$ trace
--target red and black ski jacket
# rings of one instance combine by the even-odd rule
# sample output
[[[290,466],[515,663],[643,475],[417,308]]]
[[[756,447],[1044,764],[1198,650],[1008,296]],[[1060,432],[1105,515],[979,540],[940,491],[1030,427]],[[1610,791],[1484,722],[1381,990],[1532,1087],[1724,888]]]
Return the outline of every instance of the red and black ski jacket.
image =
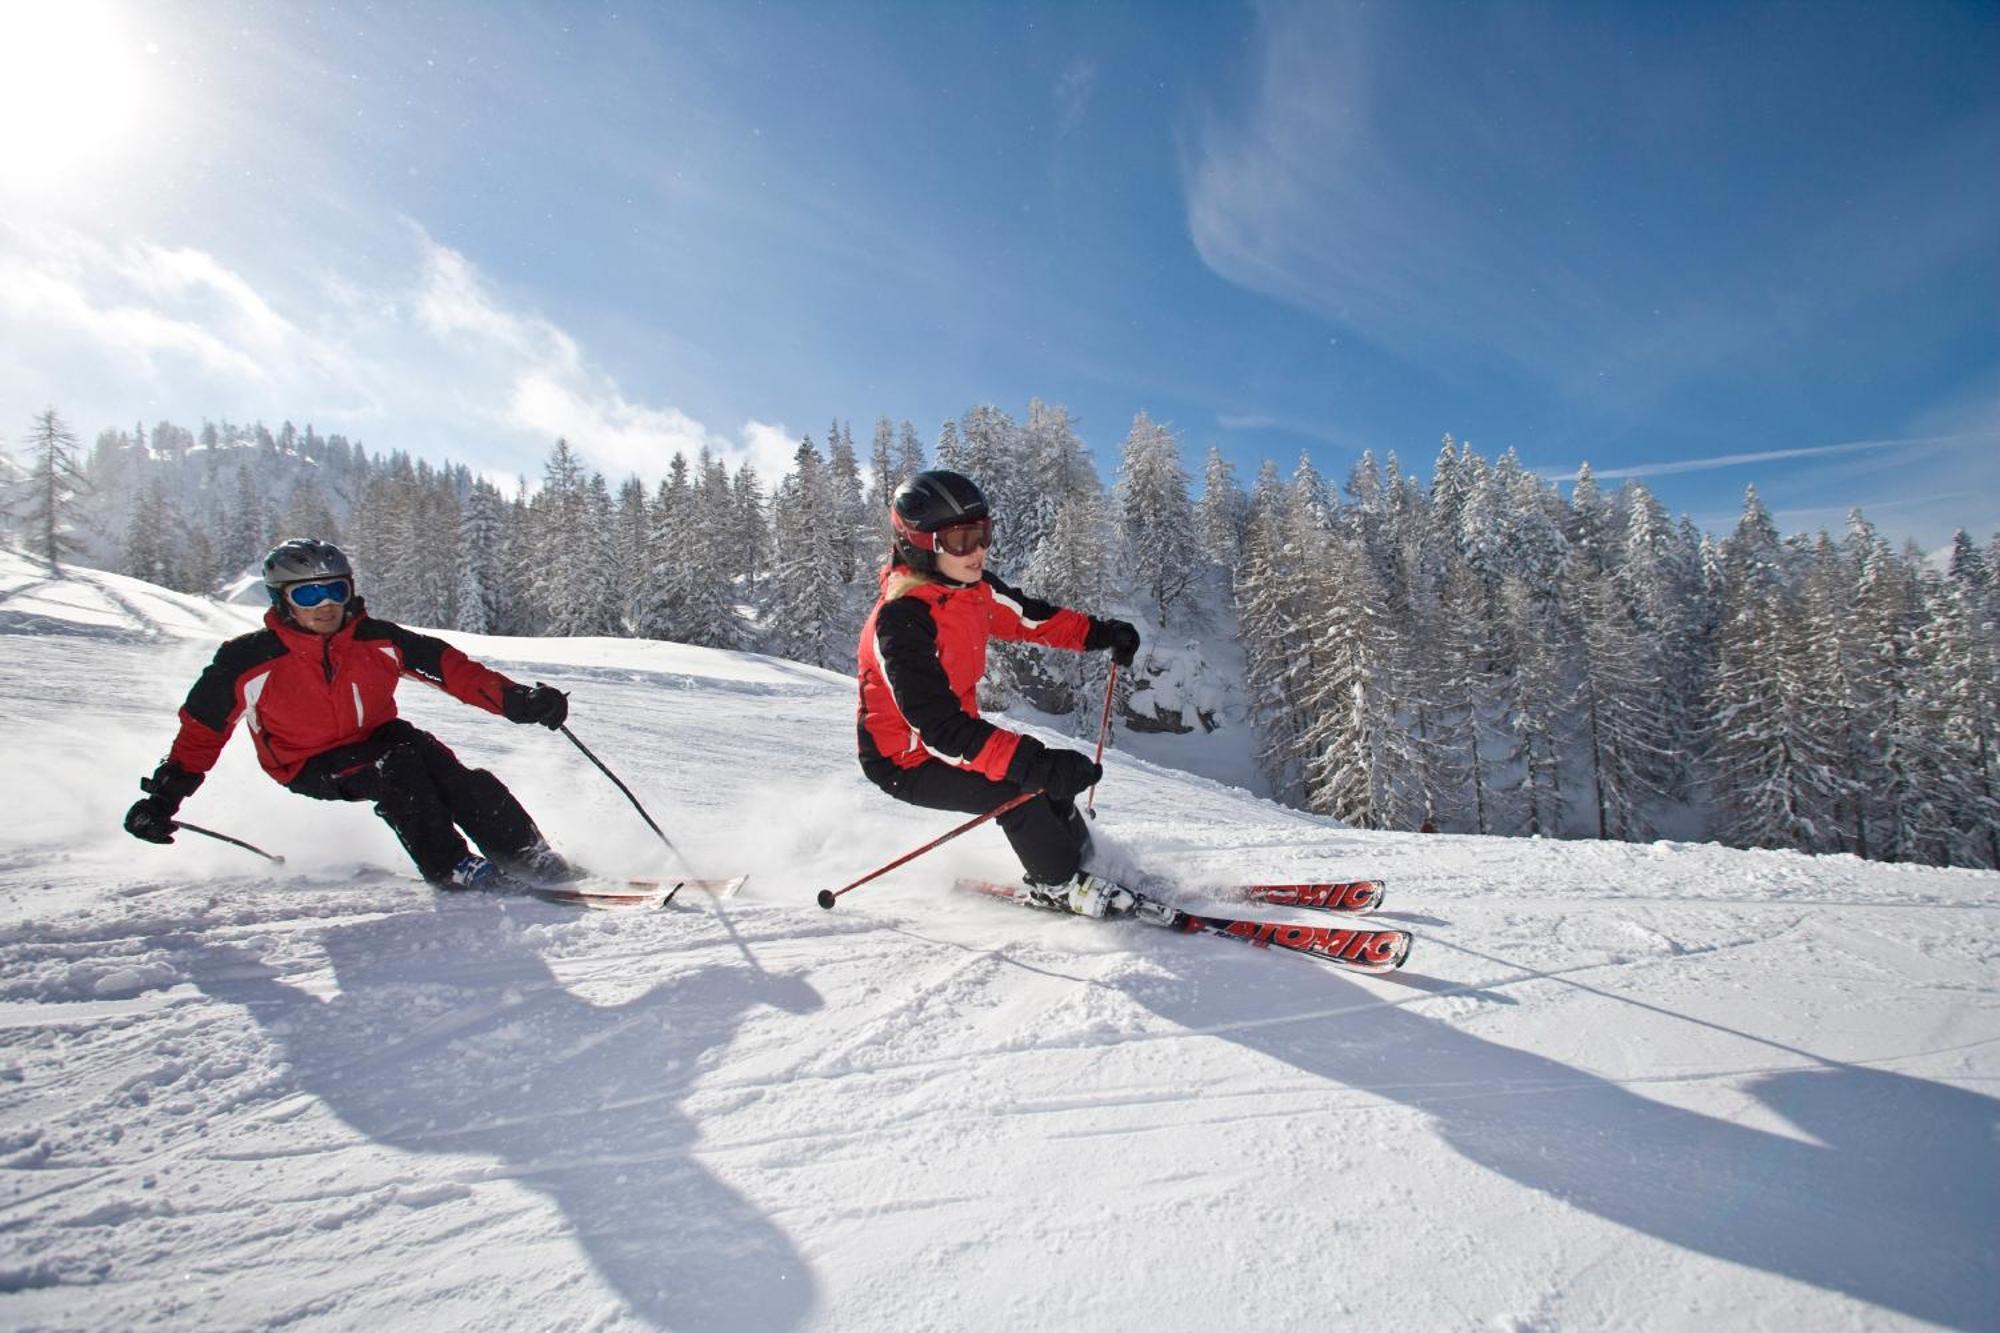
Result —
[[[859,700],[858,738],[862,767],[872,775],[885,765],[909,769],[935,758],[1003,781],[1021,737],[981,718],[976,698],[991,636],[1080,651],[1105,646],[1101,624],[1087,615],[1022,594],[989,572],[971,586],[919,576],[903,565],[891,565],[882,576],[882,593],[861,632],[858,653]]]
[[[394,691],[403,674],[429,682],[465,702],[497,714],[502,713],[502,690],[515,682],[469,658],[443,641],[370,616],[357,600],[353,613],[334,635],[320,636],[282,619],[274,608],[265,615],[265,628],[225,642],[193,686],[179,714],[180,727],[168,759],[189,773],[204,774],[213,766],[240,716],[246,723],[262,767],[276,782],[290,784],[307,760],[330,749],[356,742],[398,715]]]

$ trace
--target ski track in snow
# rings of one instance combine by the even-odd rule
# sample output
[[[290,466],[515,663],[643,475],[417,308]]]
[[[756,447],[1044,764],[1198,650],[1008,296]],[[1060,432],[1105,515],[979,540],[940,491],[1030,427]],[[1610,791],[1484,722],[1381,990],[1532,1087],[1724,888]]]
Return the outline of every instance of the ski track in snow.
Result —
[[[0,1324],[57,1328],[219,1325],[649,1328],[1457,1328],[2000,1327],[2000,875],[1677,844],[1630,845],[1357,833],[1189,775],[1113,755],[1096,825],[1107,860],[1175,876],[1215,912],[1326,921],[1197,895],[1228,880],[1386,878],[1384,922],[1419,936],[1406,972],[1365,978],[1239,943],[1062,919],[949,892],[955,876],[1013,877],[999,834],[984,828],[820,911],[811,898],[944,831],[949,818],[894,806],[852,764],[852,682],[788,662],[627,641],[450,638],[513,675],[573,690],[572,729],[628,782],[702,874],[752,873],[739,897],[597,913],[518,897],[442,897],[407,877],[395,842],[366,809],[300,801],[263,779],[240,735],[186,814],[288,855],[281,870],[191,835],[158,849],[125,838],[117,822],[171,736],[174,708],[217,641],[256,615],[91,571],[61,580],[0,552],[0,723],[14,771],[0,843]],[[560,736],[502,723],[409,682],[404,712],[510,782],[559,845],[607,872],[673,872],[636,813]]]

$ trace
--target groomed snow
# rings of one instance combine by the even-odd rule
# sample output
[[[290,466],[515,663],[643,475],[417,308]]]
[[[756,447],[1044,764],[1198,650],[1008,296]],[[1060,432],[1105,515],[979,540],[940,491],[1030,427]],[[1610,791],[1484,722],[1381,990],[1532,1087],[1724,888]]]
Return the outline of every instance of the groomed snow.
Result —
[[[394,841],[366,809],[303,801],[267,781],[240,736],[184,816],[286,853],[282,870],[189,834],[161,849],[125,837],[117,821],[170,739],[177,702],[219,639],[255,614],[86,570],[52,583],[21,557],[0,554],[0,1254],[0,1326],[61,1328],[262,1326],[1107,1329],[2000,1328],[1999,875],[1673,844],[1629,845],[1356,833],[1160,766],[1113,757],[1097,824],[1113,856],[1193,880],[1387,877],[1390,920],[1420,935],[1405,974],[1367,979],[1225,941],[1061,919],[949,893],[954,874],[1012,875],[1000,835],[985,828],[821,911],[811,898],[950,827],[875,794],[854,767],[851,681],[789,663],[646,642],[450,638],[510,673],[573,690],[572,729],[635,789],[702,874],[752,873],[740,898],[645,914],[438,894],[406,878]],[[659,845],[612,786],[557,734],[510,726],[411,682],[404,711],[513,785],[559,846],[609,871],[662,870]]]

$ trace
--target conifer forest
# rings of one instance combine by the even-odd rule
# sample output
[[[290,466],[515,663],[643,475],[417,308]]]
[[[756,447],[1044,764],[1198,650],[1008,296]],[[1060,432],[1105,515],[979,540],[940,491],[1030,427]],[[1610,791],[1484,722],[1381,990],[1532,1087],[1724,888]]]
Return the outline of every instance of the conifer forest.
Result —
[[[2000,538],[1959,533],[1948,553],[1893,548],[1856,510],[1840,532],[1782,533],[1752,487],[1733,530],[1718,536],[1674,516],[1636,479],[1607,490],[1585,469],[1558,482],[1446,438],[1424,472],[1367,452],[1342,480],[1268,460],[1247,481],[1214,449],[1193,479],[1173,430],[1139,414],[1107,482],[1064,408],[1031,401],[1024,418],[978,405],[925,440],[912,423],[879,419],[862,447],[844,420],[800,441],[784,476],[677,454],[660,482],[606,478],[558,439],[537,477],[507,480],[293,426],[153,423],[104,430],[85,448],[51,408],[7,449],[5,540],[53,564],[74,560],[188,592],[228,594],[282,537],[320,535],[349,550],[372,613],[419,626],[527,636],[633,636],[766,653],[847,672],[887,547],[886,505],[899,479],[926,466],[953,467],[981,483],[998,518],[990,569],[1043,598],[1139,622],[1148,646],[1117,692],[1123,724],[1166,732],[1249,726],[1268,794],[1359,827],[1638,841],[1669,837],[1931,864],[2000,867]],[[1093,737],[1105,687],[1104,660],[1004,648],[995,654],[987,704],[1029,707]],[[1227,665],[1203,647],[1234,641]]]

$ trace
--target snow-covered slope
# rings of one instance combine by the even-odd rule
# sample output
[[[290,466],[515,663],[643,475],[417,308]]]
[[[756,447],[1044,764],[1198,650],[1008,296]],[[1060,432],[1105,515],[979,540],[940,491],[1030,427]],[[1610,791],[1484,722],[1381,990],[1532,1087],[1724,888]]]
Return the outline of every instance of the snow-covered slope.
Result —
[[[0,1325],[49,1327],[252,1326],[831,1328],[1389,1328],[2000,1327],[1998,875],[1711,849],[1359,834],[1166,769],[1115,758],[1098,804],[1115,855],[1194,879],[1387,876],[1391,917],[1421,936],[1405,974],[1363,979],[1224,941],[1048,917],[947,892],[954,873],[1010,874],[1004,842],[985,828],[821,911],[811,899],[950,825],[877,796],[853,768],[851,683],[789,663],[647,643],[452,638],[507,671],[574,691],[572,729],[625,778],[704,873],[752,872],[740,899],[657,913],[586,913],[538,902],[451,897],[365,867],[402,865],[387,831],[365,810],[291,798],[259,775],[240,737],[185,815],[285,852],[285,869],[188,835],[170,849],[137,844],[116,825],[170,736],[175,705],[216,641],[252,615],[97,572],[46,583],[25,560],[0,555],[0,1192]],[[406,711],[512,782],[559,845],[609,870],[657,869],[659,846],[612,787],[556,734],[508,725],[412,683]]]

